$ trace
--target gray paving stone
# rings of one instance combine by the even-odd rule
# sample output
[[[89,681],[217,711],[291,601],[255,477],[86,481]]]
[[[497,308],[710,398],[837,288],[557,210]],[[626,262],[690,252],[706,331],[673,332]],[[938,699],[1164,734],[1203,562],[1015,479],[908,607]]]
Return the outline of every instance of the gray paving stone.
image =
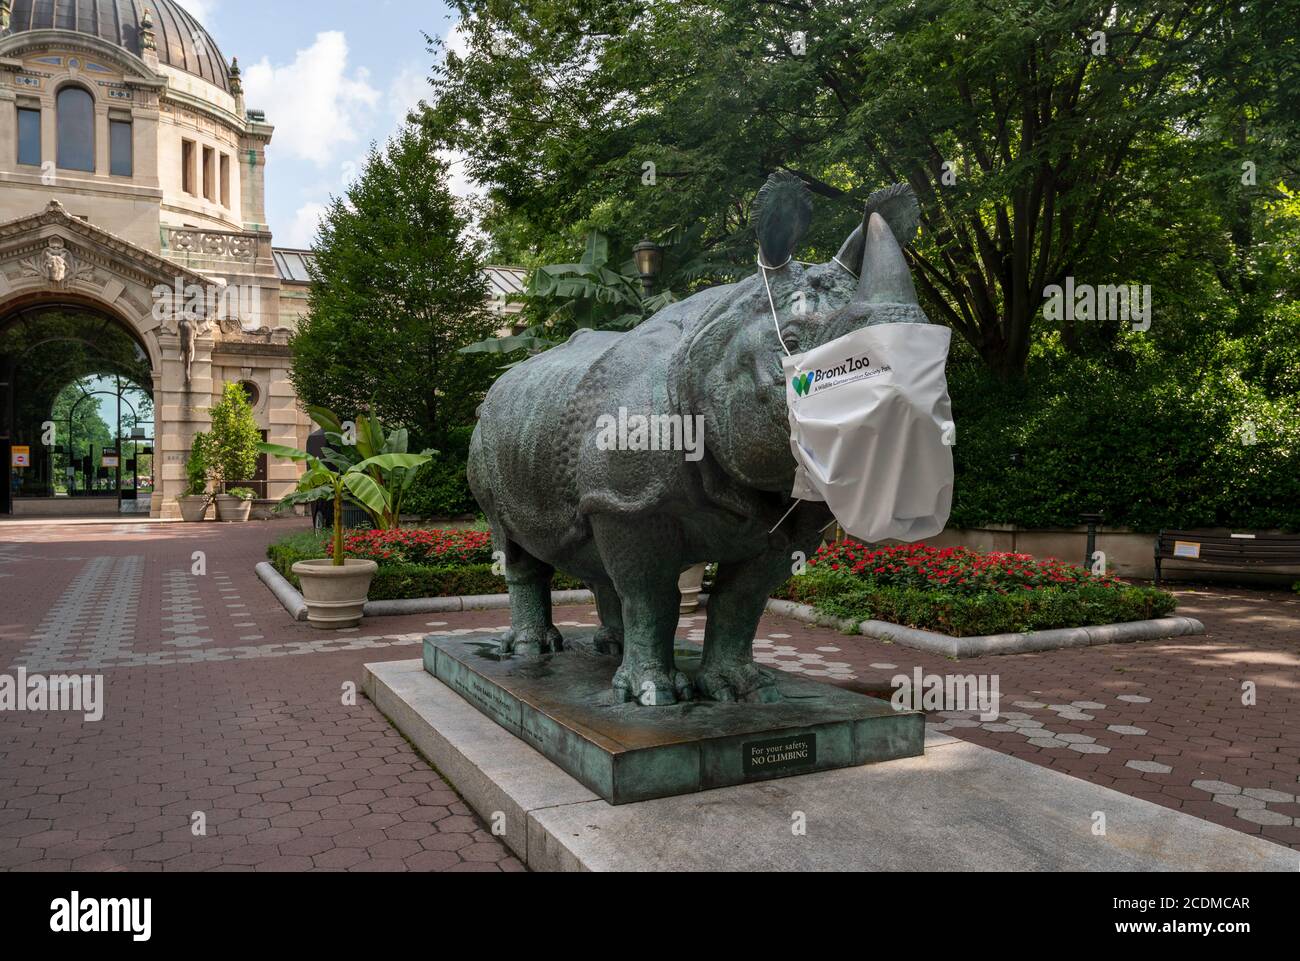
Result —
[[[1243,793],[1241,787],[1230,783],[1217,780],[1209,780],[1201,779],[1190,782],[1192,787],[1216,795],[1230,795]]]
[[[1107,729],[1114,733],[1131,736],[1143,736],[1148,733],[1146,729],[1128,725],[1109,725]]]
[[[1246,810],[1238,810],[1237,816],[1250,822],[1268,826],[1291,826],[1294,820],[1289,816],[1263,809],[1248,809]]]
[[[1226,794],[1222,795],[1215,795],[1212,800],[1217,803],[1240,810],[1247,809],[1257,809],[1261,810],[1265,808],[1265,802],[1260,799],[1238,795]]]
[[[1145,760],[1130,760],[1126,762],[1126,767],[1145,773],[1167,774],[1172,772],[1172,767],[1158,762]]]
[[[1296,799],[1294,795],[1272,789],[1262,788],[1248,788],[1243,791],[1244,795],[1259,799],[1271,803],[1293,803]]]

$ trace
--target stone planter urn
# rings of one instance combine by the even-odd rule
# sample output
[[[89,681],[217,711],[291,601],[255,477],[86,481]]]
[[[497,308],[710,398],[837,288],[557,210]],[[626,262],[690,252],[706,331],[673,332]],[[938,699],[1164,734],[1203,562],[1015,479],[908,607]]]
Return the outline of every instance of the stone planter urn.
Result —
[[[249,520],[252,507],[252,500],[246,500],[226,494],[220,494],[215,497],[218,520],[222,522],[245,522]]]
[[[308,611],[308,622],[312,627],[323,630],[333,630],[357,627],[361,622],[371,580],[378,569],[378,564],[372,560],[346,559],[344,565],[338,567],[328,558],[296,562],[291,570],[299,579]]]
[[[205,520],[208,506],[208,497],[204,495],[185,495],[177,498],[180,511],[183,521],[189,523],[201,522]]]
[[[679,591],[681,595],[680,613],[684,615],[695,613],[699,608],[699,598],[707,568],[707,564],[699,564],[682,573],[679,579]]]

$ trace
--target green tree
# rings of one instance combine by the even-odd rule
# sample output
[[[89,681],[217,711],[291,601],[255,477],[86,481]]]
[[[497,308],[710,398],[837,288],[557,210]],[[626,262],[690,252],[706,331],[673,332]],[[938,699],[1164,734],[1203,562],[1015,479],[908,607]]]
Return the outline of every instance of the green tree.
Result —
[[[69,438],[72,445],[72,457],[76,464],[89,453],[92,446],[97,453],[115,448],[112,430],[100,415],[99,396],[92,396],[83,400],[86,390],[93,387],[94,378],[84,378],[65,387],[58,395],[53,405],[49,419],[55,424],[61,447],[66,450]]]
[[[888,0],[864,5],[846,0],[732,0],[654,4],[615,0],[536,0],[527,4],[458,0],[467,53],[439,52],[423,123],[439,144],[466,152],[468,173],[490,190],[482,224],[497,238],[496,255],[560,260],[586,230],[601,229],[620,250],[644,236],[698,224],[704,252],[749,267],[754,245],[748,202],[772,169],[793,170],[824,200],[805,257],[824,259],[852,226],[868,193],[885,184],[906,180],[920,196],[925,231],[909,255],[933,316],[958,331],[988,367],[1007,380],[1024,373],[1036,331],[1049,332],[1041,312],[1044,288],[1071,275],[1095,284],[1159,283],[1154,264],[1178,261],[1166,289],[1179,308],[1240,291],[1244,258],[1257,254],[1247,228],[1266,214],[1241,185],[1239,157],[1253,157],[1267,195],[1288,168],[1294,101],[1276,81],[1295,72],[1295,37],[1276,25],[1295,21],[1273,0],[1197,3],[1162,0],[1028,4],[1015,0]],[[1068,350],[1086,349],[1113,333],[1094,324],[1066,325],[1059,332]]]
[[[257,468],[258,446],[261,442],[261,435],[253,412],[243,387],[236,383],[227,383],[223,389],[222,400],[210,410],[211,426],[203,446],[204,458],[212,475],[223,491],[251,479]]]
[[[459,355],[458,349],[492,334],[497,325],[485,307],[487,291],[480,244],[467,234],[467,216],[447,187],[448,167],[422,129],[408,125],[381,150],[372,149],[362,174],[341,197],[333,198],[320,226],[308,309],[291,344],[295,354],[290,377],[303,403],[335,411],[350,420],[369,410],[386,423],[408,427],[416,447],[437,446],[449,429],[472,422],[495,367],[492,357]]]

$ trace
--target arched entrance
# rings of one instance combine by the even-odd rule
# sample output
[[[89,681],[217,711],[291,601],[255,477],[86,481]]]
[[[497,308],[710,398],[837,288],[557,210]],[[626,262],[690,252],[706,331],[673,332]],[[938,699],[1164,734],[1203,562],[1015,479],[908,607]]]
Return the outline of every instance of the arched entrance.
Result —
[[[154,421],[152,387],[154,379],[148,353],[126,324],[103,309],[68,299],[31,303],[0,315],[0,474],[5,481],[0,497],[0,513],[23,515],[98,515],[149,511],[148,504],[140,504],[138,479],[142,450],[153,455]]]

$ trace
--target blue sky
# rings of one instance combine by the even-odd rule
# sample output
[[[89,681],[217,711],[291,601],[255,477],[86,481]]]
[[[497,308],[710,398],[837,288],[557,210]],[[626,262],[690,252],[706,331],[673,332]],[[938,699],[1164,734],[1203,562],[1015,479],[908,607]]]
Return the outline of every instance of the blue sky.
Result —
[[[331,195],[338,195],[361,167],[372,140],[381,143],[398,128],[406,112],[428,94],[429,56],[422,33],[445,37],[453,30],[453,15],[438,0],[177,0],[202,22],[227,58],[238,57],[244,78],[247,107],[264,110],[276,130],[268,154],[268,218],[277,246],[309,246],[320,214]]]

